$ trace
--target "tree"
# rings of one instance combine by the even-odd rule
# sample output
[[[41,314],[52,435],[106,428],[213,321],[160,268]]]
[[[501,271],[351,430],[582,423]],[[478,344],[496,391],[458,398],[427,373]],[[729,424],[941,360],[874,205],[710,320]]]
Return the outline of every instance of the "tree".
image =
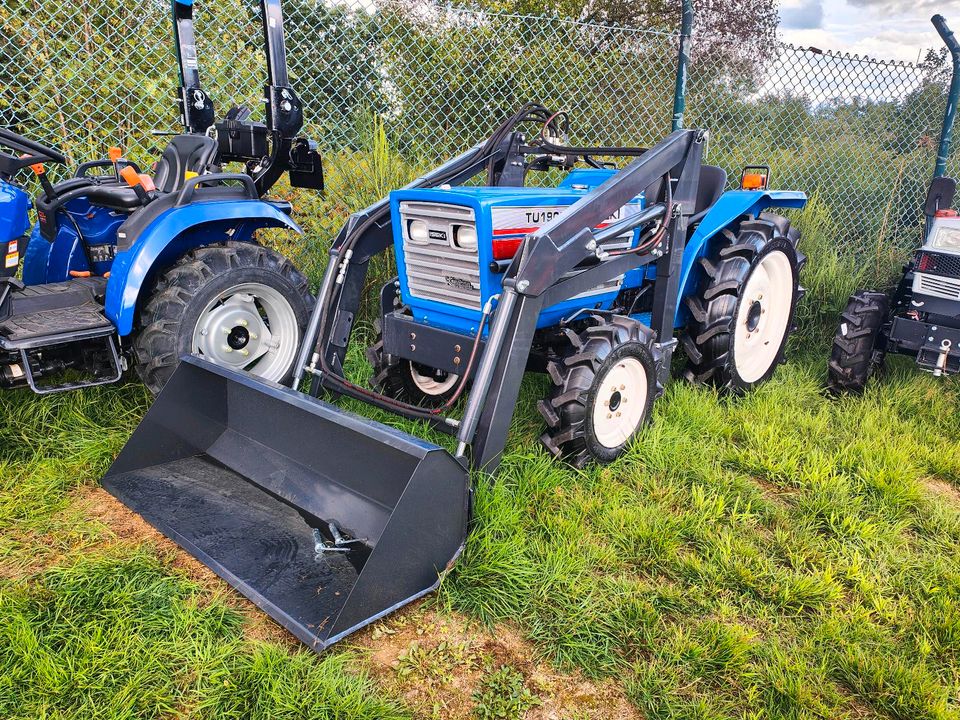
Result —
[[[749,72],[774,52],[778,19],[779,0],[694,0],[696,21],[694,51],[697,62],[730,73]],[[592,23],[629,26],[677,33],[680,25],[680,3],[676,0],[652,0],[645,2],[634,0],[479,0],[479,7],[492,11],[534,15],[558,16]],[[478,6],[474,0],[457,0],[457,5]]]

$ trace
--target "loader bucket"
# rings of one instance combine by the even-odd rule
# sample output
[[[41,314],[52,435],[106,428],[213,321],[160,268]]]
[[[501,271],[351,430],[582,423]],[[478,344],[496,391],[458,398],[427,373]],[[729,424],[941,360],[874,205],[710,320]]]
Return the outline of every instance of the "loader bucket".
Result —
[[[105,476],[102,485],[117,498],[227,581],[303,642],[318,651],[367,624],[438,587],[440,574],[456,560],[466,540],[470,495],[468,472],[454,457],[440,447],[281,386],[265,383],[195,358],[185,357]]]

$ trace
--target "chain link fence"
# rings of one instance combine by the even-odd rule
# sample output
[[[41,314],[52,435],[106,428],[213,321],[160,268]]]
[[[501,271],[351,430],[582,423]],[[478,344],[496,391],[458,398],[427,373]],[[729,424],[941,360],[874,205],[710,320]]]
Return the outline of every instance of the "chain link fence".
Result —
[[[573,143],[650,145],[669,131],[678,51],[677,37],[647,30],[587,24],[562,19],[501,14],[408,0],[365,0],[363,5],[312,0],[285,0],[286,38],[292,81],[304,102],[308,133],[323,149],[328,188],[325,196],[278,187],[278,193],[291,199],[308,236],[289,249],[316,276],[325,258],[324,250],[348,214],[483,138],[497,123],[528,99],[571,113]],[[921,202],[934,162],[949,78],[943,58],[916,64],[882,61],[778,44],[769,56],[728,64],[697,61],[695,36],[684,124],[710,129],[709,162],[726,167],[734,184],[744,164],[769,164],[775,186],[809,192],[818,228],[847,253],[887,261],[915,245],[919,236]],[[38,140],[61,146],[74,162],[104,156],[109,145],[121,145],[132,159],[148,163],[158,156],[167,140],[151,131],[177,131],[177,79],[168,0],[75,2],[68,0],[5,0],[0,12],[0,122]],[[262,88],[266,78],[257,2],[250,0],[199,4],[196,14],[202,80],[222,116],[232,104],[247,105],[262,116]]]

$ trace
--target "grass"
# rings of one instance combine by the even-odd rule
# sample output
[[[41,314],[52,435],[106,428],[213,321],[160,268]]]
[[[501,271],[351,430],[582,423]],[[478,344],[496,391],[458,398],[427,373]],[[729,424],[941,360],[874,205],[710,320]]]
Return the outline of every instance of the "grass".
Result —
[[[826,337],[836,309],[861,278],[837,255],[815,206],[805,216],[808,294],[790,362],[761,390],[738,400],[676,382],[656,407],[655,420],[632,450],[612,465],[577,471],[551,460],[534,442],[541,429],[534,405],[546,389],[542,377],[527,378],[498,482],[477,481],[476,522],[464,556],[432,602],[437,613],[520,630],[540,656],[565,671],[614,683],[647,718],[960,718],[960,388],[955,380],[936,380],[899,359],[863,396],[829,400],[822,391]],[[212,591],[177,564],[175,554],[151,541],[118,540],[77,508],[76,498],[94,485],[149,403],[141,386],[129,384],[39,399],[24,392],[0,393],[0,717],[388,718],[432,715],[431,707],[412,705],[402,688],[428,684],[431,706],[444,708],[444,694],[466,668],[483,676],[473,694],[472,717],[532,717],[543,694],[530,683],[530,668],[480,660],[465,644],[411,644],[386,685],[375,678],[371,656],[348,645],[318,657],[295,646],[250,636],[250,622],[228,592]]]

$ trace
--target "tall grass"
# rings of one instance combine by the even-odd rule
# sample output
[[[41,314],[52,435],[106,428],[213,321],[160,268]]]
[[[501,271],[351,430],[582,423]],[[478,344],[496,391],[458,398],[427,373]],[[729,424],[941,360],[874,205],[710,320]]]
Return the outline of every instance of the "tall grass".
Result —
[[[674,383],[655,407],[655,419],[627,454],[610,466],[574,470],[548,456],[536,443],[543,426],[535,408],[547,389],[544,377],[526,377],[499,478],[476,477],[475,522],[462,560],[445,580],[436,602],[488,623],[512,623],[551,661],[594,677],[612,677],[648,718],[831,717],[957,718],[960,684],[960,419],[956,412],[960,386],[918,373],[909,361],[894,360],[886,377],[861,396],[829,400],[822,391],[827,343],[839,311],[852,289],[882,280],[874,263],[855,262],[836,242],[838,226],[829,204],[816,195],[796,220],[803,233],[802,249],[809,257],[792,358],[770,383],[743,399],[723,398],[711,389]],[[363,661],[344,649],[318,657],[243,637],[244,620],[221,600],[188,580],[150,545],[97,547],[102,535],[73,503],[77,491],[96,483],[149,404],[146,392],[134,383],[45,398],[20,391],[0,394],[0,685],[0,717],[392,718],[407,716],[400,702],[384,698],[360,671]],[[370,151],[352,151],[346,163],[328,162],[328,180],[361,205],[419,172],[418,162],[399,162],[384,132],[374,126]],[[329,246],[317,216],[342,218],[351,208],[295,195],[309,232],[299,250],[317,253]],[[363,382],[368,374],[361,341],[353,346],[347,362],[351,378]],[[383,412],[373,417],[442,444],[450,440]],[[370,272],[372,286],[391,272],[385,265]]]

